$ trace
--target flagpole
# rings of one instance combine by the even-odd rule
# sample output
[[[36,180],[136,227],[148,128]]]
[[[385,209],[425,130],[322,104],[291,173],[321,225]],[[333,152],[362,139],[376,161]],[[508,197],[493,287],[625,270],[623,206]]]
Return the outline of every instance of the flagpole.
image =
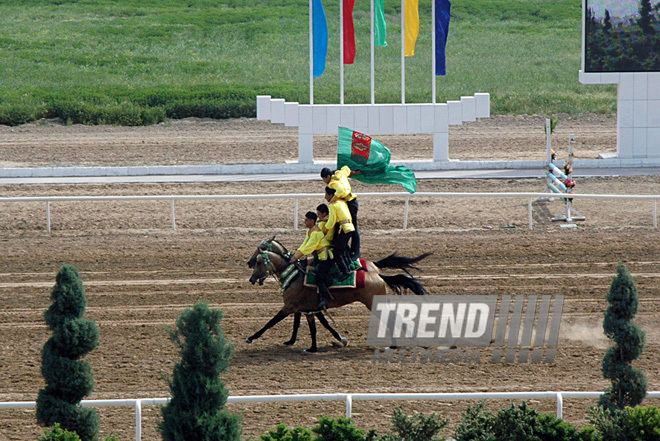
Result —
[[[339,0],[340,8],[339,20],[340,40],[340,104],[344,105],[344,62],[343,64],[344,52],[343,17],[344,11],[343,4],[343,0]]]
[[[374,22],[375,18],[374,13],[374,0],[370,0],[371,25],[371,30],[370,34],[371,38],[371,55],[370,53],[371,61],[371,104],[375,104],[375,87],[374,58],[375,60],[374,51],[374,40],[375,36],[374,27]]]
[[[436,105],[436,42],[436,23],[435,12],[436,0],[432,0],[432,9],[431,13],[432,21],[432,79],[432,103]]]
[[[401,0],[401,103],[405,105],[405,10],[404,1],[406,0]]]
[[[312,4],[313,0],[309,0],[309,57],[310,55],[309,64],[309,87],[310,93],[309,97],[310,105],[314,104],[313,103],[313,95],[314,97],[313,84],[314,55],[313,48],[313,8]]]

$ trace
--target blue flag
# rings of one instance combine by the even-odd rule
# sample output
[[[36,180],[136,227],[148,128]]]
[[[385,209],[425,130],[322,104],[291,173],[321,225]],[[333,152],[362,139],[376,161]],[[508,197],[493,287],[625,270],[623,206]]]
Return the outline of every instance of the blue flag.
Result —
[[[321,0],[312,0],[312,25],[313,47],[313,77],[320,77],[324,72],[325,68],[328,44],[328,31],[326,17]]]
[[[446,62],[445,51],[449,27],[451,5],[450,0],[435,0],[435,27],[436,75],[446,75]]]

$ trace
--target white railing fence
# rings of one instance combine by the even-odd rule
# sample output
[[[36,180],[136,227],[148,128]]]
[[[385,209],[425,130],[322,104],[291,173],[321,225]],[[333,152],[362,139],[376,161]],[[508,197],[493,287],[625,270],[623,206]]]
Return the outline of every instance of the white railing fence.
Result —
[[[597,399],[603,392],[582,392],[576,391],[550,392],[496,392],[474,393],[384,393],[322,394],[272,395],[242,396],[229,396],[227,402],[231,403],[276,402],[325,401],[345,401],[347,419],[352,416],[353,401],[362,400],[444,400],[448,401],[457,400],[512,399],[556,399],[556,416],[561,419],[563,415],[563,398],[574,399]],[[170,398],[144,398],[142,399],[86,400],[81,401],[81,406],[87,407],[134,406],[136,418],[136,441],[141,441],[142,429],[142,405],[165,405]],[[36,408],[36,401],[26,401],[22,402],[0,402],[0,409],[17,409]],[[647,392],[647,398],[660,398],[660,391]]]
[[[46,202],[46,217],[47,231],[51,232],[51,213],[50,206],[51,202],[84,201],[141,201],[166,200],[170,201],[171,223],[172,229],[176,231],[175,201],[182,200],[226,200],[235,199],[239,200],[254,199],[294,199],[294,207],[293,228],[298,231],[299,200],[305,198],[322,198],[322,194],[312,193],[302,193],[298,194],[258,194],[236,195],[180,195],[96,196],[8,197],[0,198],[0,203],[39,202]],[[397,192],[377,193],[359,193],[360,198],[383,197],[401,197],[405,198],[403,229],[407,230],[409,209],[409,203],[412,198],[427,197],[456,198],[528,198],[528,221],[529,229],[533,229],[532,214],[532,206],[533,200],[551,197],[557,199],[567,198],[565,194],[559,195],[548,193],[522,192],[503,193],[465,192],[419,192],[412,194],[404,192]],[[570,194],[570,199],[588,198],[595,199],[611,199],[644,200],[653,201],[653,228],[658,228],[657,215],[657,203],[660,199],[660,195],[627,195],[605,194]]]

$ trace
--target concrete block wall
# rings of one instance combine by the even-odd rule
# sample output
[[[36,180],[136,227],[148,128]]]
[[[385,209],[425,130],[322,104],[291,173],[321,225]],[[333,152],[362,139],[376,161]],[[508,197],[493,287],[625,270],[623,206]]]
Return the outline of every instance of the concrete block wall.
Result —
[[[579,79],[582,84],[618,84],[617,121],[617,151],[619,159],[645,159],[660,158],[660,72],[606,73],[586,73],[580,70]]]
[[[449,144],[448,129],[449,125],[459,125],[467,121],[474,121],[478,118],[490,117],[490,95],[486,93],[478,93],[473,96],[462,97],[460,101],[450,101],[446,103],[436,104],[357,104],[310,105],[288,102],[282,99],[274,99],[270,96],[257,96],[257,119],[299,128],[299,163],[313,163],[313,135],[337,134],[339,125],[370,135],[397,134],[434,133],[433,161],[449,161]]]

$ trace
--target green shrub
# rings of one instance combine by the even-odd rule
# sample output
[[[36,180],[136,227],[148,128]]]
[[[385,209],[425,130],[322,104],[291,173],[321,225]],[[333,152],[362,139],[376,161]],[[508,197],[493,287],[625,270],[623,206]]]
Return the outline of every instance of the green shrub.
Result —
[[[312,434],[311,431],[303,427],[297,427],[293,429],[288,429],[286,424],[281,423],[277,425],[275,430],[269,430],[269,433],[260,436],[262,441],[311,441]]]
[[[389,432],[383,436],[379,438],[379,441],[437,441],[444,440],[444,437],[436,438],[436,436],[441,429],[447,426],[449,420],[441,418],[441,416],[433,413],[426,417],[423,413],[416,413],[409,417],[405,415],[401,409],[395,409],[391,420],[392,426]]]
[[[536,432],[542,441],[577,441],[581,440],[581,435],[575,426],[568,422],[558,418],[552,414],[543,414],[538,417],[538,423]]]
[[[204,303],[196,303],[192,309],[186,309],[176,321],[177,330],[170,330],[170,339],[179,346],[181,359],[174,367],[173,377],[169,382],[172,397],[169,403],[160,409],[164,420],[160,424],[160,431],[164,441],[209,441],[213,440],[236,441],[240,439],[241,429],[240,416],[230,414],[224,409],[228,395],[228,391],[219,375],[227,370],[232,353],[232,347],[225,339],[220,323],[223,316],[221,310],[211,309]]]
[[[632,436],[635,441],[660,441],[660,409],[655,406],[638,406],[636,407],[630,407],[626,408],[628,427]]]
[[[343,417],[333,418],[322,416],[319,420],[318,426],[314,427],[312,431],[317,434],[313,441],[364,441],[365,437],[364,431],[354,426],[351,419]]]
[[[461,420],[455,429],[454,435],[455,441],[495,441],[494,430],[496,421],[496,417],[491,411],[485,410],[486,401],[483,401],[474,406],[470,405],[463,411]]]
[[[582,439],[581,433],[572,425],[550,414],[539,415],[536,410],[532,409],[524,402],[518,406],[512,404],[507,408],[501,410],[496,414],[485,409],[485,401],[474,406],[470,406],[463,412],[463,416],[455,431],[454,438],[458,441],[502,441],[515,440],[538,441],[578,441]]]
[[[39,439],[39,441],[81,441],[80,437],[78,436],[76,432],[65,430],[56,422],[52,430],[46,430],[43,435]]]
[[[632,441],[635,439],[631,436],[628,424],[628,420],[626,412],[617,408],[609,410],[601,406],[592,406],[587,411],[587,419],[593,426],[592,430],[583,430],[585,436],[583,438],[589,441]],[[586,438],[587,433],[590,437]]]
[[[42,117],[40,111],[36,108],[32,106],[4,105],[0,107],[0,125],[15,126],[32,122]]]
[[[86,299],[81,278],[76,268],[69,265],[63,265],[56,276],[56,284],[51,292],[52,304],[44,314],[46,322],[53,333],[42,349],[42,367],[41,371],[47,386],[39,391],[36,410],[37,421],[44,426],[50,426],[58,422],[65,430],[74,431],[84,441],[96,440],[98,434],[99,416],[95,409],[79,407],[79,402],[93,391],[94,383],[91,365],[80,359],[97,347],[99,335],[96,323],[83,318],[86,305]]]

